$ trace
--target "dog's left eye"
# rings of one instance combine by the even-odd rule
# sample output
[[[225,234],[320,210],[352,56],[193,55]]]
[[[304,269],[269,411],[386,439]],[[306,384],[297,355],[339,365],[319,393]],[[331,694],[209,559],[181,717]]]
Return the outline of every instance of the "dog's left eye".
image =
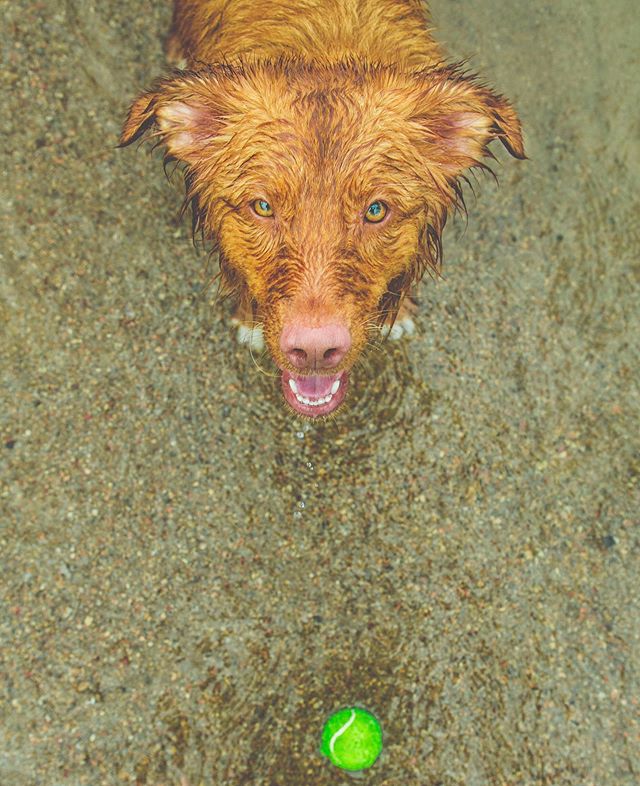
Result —
[[[384,219],[387,213],[387,207],[382,201],[376,201],[370,204],[365,214],[365,221],[372,223],[379,223]]]
[[[255,201],[254,201],[252,206],[255,213],[262,217],[273,217],[273,210],[270,204],[266,200],[260,199]]]

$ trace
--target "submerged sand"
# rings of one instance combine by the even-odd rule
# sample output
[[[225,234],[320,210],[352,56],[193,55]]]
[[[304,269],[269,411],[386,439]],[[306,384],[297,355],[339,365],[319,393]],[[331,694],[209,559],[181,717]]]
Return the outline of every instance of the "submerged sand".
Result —
[[[104,784],[316,786],[353,783],[318,755],[322,723],[333,710],[352,703],[369,708],[383,724],[385,751],[365,780],[373,786],[631,786],[640,780],[638,396],[639,152],[638,14],[631,0],[527,4],[501,0],[432,2],[439,39],[514,101],[524,121],[529,162],[514,162],[498,150],[500,187],[483,177],[468,200],[470,220],[446,228],[444,280],[424,282],[417,336],[378,352],[354,375],[350,409],[328,424],[295,422],[282,408],[276,376],[263,360],[263,374],[233,338],[228,305],[216,305],[205,254],[191,246],[188,223],[176,222],[180,185],[169,186],[149,149],[114,150],[127,102],[161,72],[171,4],[136,1],[34,3],[22,0],[2,6],[3,156],[1,261],[0,782],[8,786]]]

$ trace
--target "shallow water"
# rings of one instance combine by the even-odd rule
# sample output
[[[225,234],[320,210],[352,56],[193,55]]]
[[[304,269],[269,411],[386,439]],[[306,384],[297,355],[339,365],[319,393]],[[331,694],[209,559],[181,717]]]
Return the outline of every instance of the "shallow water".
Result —
[[[432,2],[434,22],[454,59],[463,58],[514,101],[523,119],[529,161],[515,162],[496,149],[500,187],[482,177],[467,201],[470,219],[446,227],[444,278],[423,283],[417,335],[399,343],[384,342],[354,373],[349,405],[328,423],[295,421],[281,405],[277,379],[259,372],[245,348],[235,344],[227,306],[215,304],[204,253],[192,247],[187,226],[176,221],[181,187],[167,185],[158,157],[145,148],[114,151],[126,103],[161,72],[170,5],[112,0],[102,3],[13,3],[5,9],[2,36],[4,165],[0,292],[2,313],[2,481],[0,529],[0,782],[8,784],[262,784],[353,784],[318,755],[322,724],[337,707],[359,704],[375,713],[383,726],[384,752],[364,780],[375,786],[631,786],[640,772],[638,713],[639,608],[638,177],[640,173],[637,64],[638,16],[631,1],[574,3]]]

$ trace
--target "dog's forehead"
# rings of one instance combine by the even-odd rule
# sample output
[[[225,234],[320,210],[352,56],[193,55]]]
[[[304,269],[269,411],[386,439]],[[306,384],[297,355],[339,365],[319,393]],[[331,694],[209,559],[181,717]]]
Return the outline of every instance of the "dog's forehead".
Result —
[[[262,139],[264,156],[282,159],[304,160],[307,167],[313,164],[331,167],[332,162],[341,162],[343,167],[356,157],[361,167],[387,153],[390,147],[402,144],[411,132],[407,119],[411,113],[408,101],[399,99],[392,89],[376,90],[373,85],[351,79],[310,83],[308,79],[288,83],[286,92],[279,95],[277,103],[271,104],[267,96],[253,114],[244,113],[241,121],[254,140]]]
[[[273,68],[251,72],[249,84],[238,92],[238,99],[249,90],[251,99],[235,112],[228,143],[223,152],[238,165],[228,168],[234,191],[241,191],[243,195],[260,191],[276,201],[280,209],[288,205],[292,211],[300,199],[317,204],[359,204],[365,199],[388,195],[413,206],[415,174],[422,152],[411,143],[408,119],[413,108],[407,96],[410,75],[372,69],[342,73],[339,69],[325,70],[300,69],[291,73]]]
[[[355,129],[375,122],[380,125],[397,124],[410,115],[413,107],[417,82],[410,74],[387,67],[347,63],[321,66],[285,61],[261,64],[243,72],[239,91],[235,93],[238,104],[237,108],[248,122],[264,125],[288,121],[301,131],[306,127],[330,129],[336,124],[348,124]]]
[[[306,119],[311,123],[331,128],[336,124],[349,124],[354,131],[365,130],[373,123],[384,126],[395,125],[399,127],[402,121],[409,114],[411,85],[406,78],[400,88],[396,74],[390,81],[388,74],[373,72],[366,72],[358,79],[351,74],[310,84],[300,84],[293,95],[292,108],[297,117]]]

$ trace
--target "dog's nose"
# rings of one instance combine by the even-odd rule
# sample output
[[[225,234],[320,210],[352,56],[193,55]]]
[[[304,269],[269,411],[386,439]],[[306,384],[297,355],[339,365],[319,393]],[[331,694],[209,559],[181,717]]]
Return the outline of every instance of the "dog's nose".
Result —
[[[330,324],[317,327],[309,327],[293,324],[285,325],[282,332],[280,342],[281,349],[293,366],[300,369],[315,369],[330,368],[339,364],[350,349],[351,343],[350,332],[346,326],[337,324]]]

